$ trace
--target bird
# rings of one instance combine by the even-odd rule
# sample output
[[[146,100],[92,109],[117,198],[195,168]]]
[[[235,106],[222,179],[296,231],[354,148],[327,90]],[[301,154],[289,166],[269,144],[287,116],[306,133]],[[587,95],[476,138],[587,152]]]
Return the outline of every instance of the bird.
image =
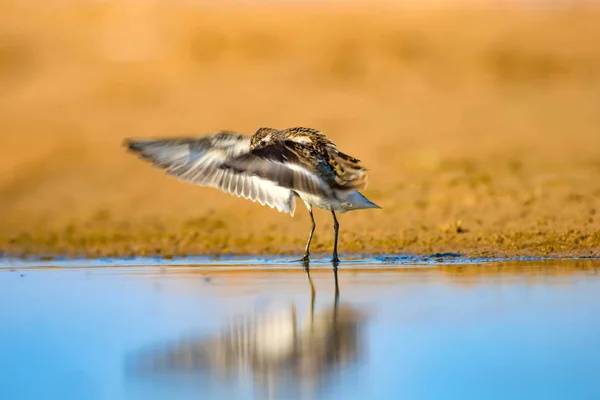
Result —
[[[335,216],[352,210],[381,208],[359,192],[367,187],[368,179],[367,170],[358,159],[340,151],[335,144],[322,132],[314,128],[296,127],[281,129],[260,126],[253,135],[227,130],[220,130],[215,133],[196,136],[140,139],[126,138],[124,144],[128,150],[167,174],[185,182],[207,187],[212,187],[294,216],[297,196],[306,204],[311,220],[311,228],[301,261],[307,263],[310,258],[310,246],[316,226],[313,214],[313,206],[332,212],[334,235],[332,262],[339,263],[338,250],[339,222]]]

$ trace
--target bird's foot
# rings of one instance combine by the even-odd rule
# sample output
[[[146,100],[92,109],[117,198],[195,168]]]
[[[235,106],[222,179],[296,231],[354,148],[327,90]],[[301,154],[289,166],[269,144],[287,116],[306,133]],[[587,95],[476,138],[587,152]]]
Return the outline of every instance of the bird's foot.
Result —
[[[340,261],[338,256],[337,253],[334,253],[331,261],[335,268],[336,267],[337,269],[337,265],[338,267]]]
[[[305,253],[302,258],[294,260],[292,261],[295,262],[301,262],[305,264],[309,263],[310,259],[309,258],[309,254],[307,253]]]

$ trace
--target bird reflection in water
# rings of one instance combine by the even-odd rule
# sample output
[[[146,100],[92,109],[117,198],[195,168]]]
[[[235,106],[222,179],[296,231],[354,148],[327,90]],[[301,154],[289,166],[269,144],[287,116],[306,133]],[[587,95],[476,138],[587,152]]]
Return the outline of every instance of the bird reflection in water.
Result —
[[[304,320],[298,318],[295,305],[285,309],[243,315],[227,325],[215,337],[193,337],[177,340],[159,348],[153,348],[140,354],[135,360],[136,369],[144,374],[181,373],[209,377],[202,385],[215,382],[214,378],[224,378],[228,381],[249,379],[255,383],[257,390],[266,390],[269,398],[283,392],[288,399],[292,393],[310,396],[340,369],[357,365],[361,358],[361,329],[366,319],[364,314],[356,308],[340,303],[337,264],[333,269],[335,285],[335,293],[332,305],[315,312],[315,290],[308,263],[303,264],[311,291],[309,318]]]

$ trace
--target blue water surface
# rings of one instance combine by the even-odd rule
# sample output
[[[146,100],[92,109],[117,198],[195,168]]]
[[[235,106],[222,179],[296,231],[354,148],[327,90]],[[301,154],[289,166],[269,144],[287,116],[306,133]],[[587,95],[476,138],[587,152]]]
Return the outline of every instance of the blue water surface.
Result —
[[[297,271],[269,270],[219,271],[212,268],[172,266],[104,266],[100,268],[39,268],[14,266],[0,269],[0,399],[244,399],[249,398],[398,399],[600,399],[600,265],[577,269],[546,262],[523,264],[523,269],[494,267],[493,274],[484,266],[472,273],[458,267],[378,270],[339,268],[339,298],[336,306],[333,271],[323,268],[311,274],[315,285],[314,326],[318,314],[350,308],[360,311],[361,321],[349,323],[320,344],[317,333],[286,353],[286,322],[268,324],[259,336],[280,354],[288,354],[287,365],[302,365],[302,374],[296,370],[285,379],[277,376],[283,367],[273,367],[264,381],[257,378],[259,368],[269,368],[274,352],[255,358],[251,366],[226,377],[210,365],[200,372],[190,367],[178,369],[168,365],[166,373],[147,373],[134,369],[141,353],[153,358],[166,349],[180,356],[182,365],[197,347],[181,350],[186,337],[199,341],[204,351],[216,351],[223,342],[214,341],[235,318],[282,310],[296,310],[299,332],[310,320],[311,293],[306,274],[299,267]],[[309,361],[322,352],[333,365]],[[247,352],[242,355],[229,360],[240,365],[247,362]]]

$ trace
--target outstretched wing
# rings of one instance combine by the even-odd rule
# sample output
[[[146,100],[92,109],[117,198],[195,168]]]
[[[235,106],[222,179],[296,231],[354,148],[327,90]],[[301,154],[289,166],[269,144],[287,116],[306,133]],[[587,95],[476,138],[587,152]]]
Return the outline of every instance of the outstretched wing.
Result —
[[[331,195],[331,188],[329,184],[335,176],[334,171],[320,155],[310,151],[309,146],[287,140],[273,143],[236,156],[225,162],[225,167],[231,168],[237,171],[244,171],[275,182],[280,186],[295,191],[326,197]]]
[[[155,167],[166,170],[166,174],[171,175],[181,180],[198,185],[217,188],[228,193],[254,201],[258,201],[261,205],[266,205],[279,211],[289,213],[293,216],[295,209],[295,200],[291,190],[278,186],[275,182],[244,171],[223,168],[225,161],[249,152],[250,136],[232,132],[222,131],[217,134],[201,137],[172,138],[143,140],[127,139],[125,143],[129,150],[137,154],[143,159],[152,163]]]

